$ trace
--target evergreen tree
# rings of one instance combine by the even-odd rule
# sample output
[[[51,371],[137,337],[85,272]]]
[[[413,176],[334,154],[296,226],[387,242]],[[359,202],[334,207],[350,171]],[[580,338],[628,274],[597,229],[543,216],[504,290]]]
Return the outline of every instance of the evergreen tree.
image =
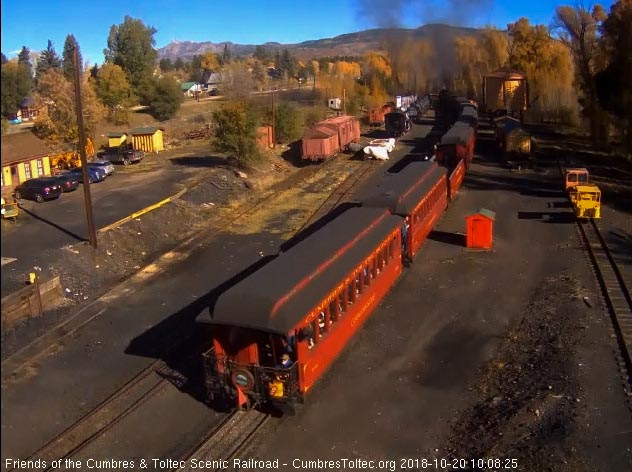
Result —
[[[165,58],[160,61],[159,65],[162,72],[168,72],[173,70],[174,66],[170,58]]]
[[[28,69],[30,75],[31,73],[32,76],[32,65],[30,59],[30,50],[25,46],[24,45],[18,56],[18,65],[20,65]]]
[[[74,80],[75,69],[74,60],[74,48],[76,47],[79,52],[78,62],[80,69],[82,66],[82,58],[80,50],[79,45],[75,38],[73,34],[69,34],[66,38],[64,45],[63,52],[63,57],[62,61],[63,73],[67,80]]]
[[[227,43],[224,43],[224,48],[220,57],[220,65],[226,65],[230,62],[231,58],[231,54]]]
[[[61,68],[61,60],[54,49],[52,41],[48,39],[48,44],[46,49],[41,52],[39,59],[37,63],[37,76],[39,77],[43,73],[50,69],[57,69]]]

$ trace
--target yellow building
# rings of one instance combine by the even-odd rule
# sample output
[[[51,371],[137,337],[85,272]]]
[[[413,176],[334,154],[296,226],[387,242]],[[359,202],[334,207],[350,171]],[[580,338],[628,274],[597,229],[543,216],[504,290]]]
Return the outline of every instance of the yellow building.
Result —
[[[121,132],[111,132],[106,134],[106,135],[108,139],[108,147],[117,147],[122,145],[122,144],[126,142],[127,138],[127,133]]]
[[[144,127],[140,128],[133,128],[129,133],[131,136],[134,149],[143,151],[147,153],[158,152],[164,150],[163,137],[164,128],[156,127]]]
[[[43,141],[37,138],[31,131],[9,134],[2,137],[1,144],[1,158],[2,174],[1,179],[2,193],[9,192],[16,186],[29,179],[38,177],[51,175],[49,154],[50,156],[50,151]]]

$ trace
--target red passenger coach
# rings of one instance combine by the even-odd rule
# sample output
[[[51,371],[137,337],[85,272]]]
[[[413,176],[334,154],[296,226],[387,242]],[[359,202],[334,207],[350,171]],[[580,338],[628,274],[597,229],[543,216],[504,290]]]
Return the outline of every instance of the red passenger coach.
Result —
[[[213,347],[204,355],[206,382],[210,399],[223,399],[239,404],[272,403],[283,410],[290,409],[299,402],[340,353],[348,341],[368,317],[388,291],[401,272],[401,219],[382,209],[352,208],[227,291],[218,299],[212,314],[201,314],[197,321],[212,324]]]
[[[464,161],[461,160],[457,165],[452,171],[449,177],[449,198],[451,203],[455,199],[459,189],[464,179],[465,175],[465,168]]]
[[[387,208],[390,212],[405,218],[403,231],[405,242],[405,255],[411,259],[417,252],[447,206],[447,181],[445,169],[439,167],[433,162],[414,162],[409,164],[397,173],[383,174],[367,184],[357,196],[363,207],[370,207]]]
[[[457,165],[460,160],[464,160],[468,164],[473,160],[475,141],[475,134],[473,128],[467,125],[459,123],[449,130],[442,138],[437,149],[437,160],[440,164],[452,169]]]

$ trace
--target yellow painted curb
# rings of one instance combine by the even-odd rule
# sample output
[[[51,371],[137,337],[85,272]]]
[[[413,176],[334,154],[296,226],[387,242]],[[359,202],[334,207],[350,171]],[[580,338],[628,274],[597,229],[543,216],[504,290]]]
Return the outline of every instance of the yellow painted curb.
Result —
[[[111,224],[99,229],[96,231],[100,234],[104,233],[129,221],[140,216],[160,207],[178,198],[184,194],[188,189],[184,187],[184,189],[171,196],[151,205],[140,210]]]

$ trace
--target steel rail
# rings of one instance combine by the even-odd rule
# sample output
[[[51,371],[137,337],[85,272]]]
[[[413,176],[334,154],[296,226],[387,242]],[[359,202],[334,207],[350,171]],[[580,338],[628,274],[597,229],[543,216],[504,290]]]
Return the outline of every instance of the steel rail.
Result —
[[[594,270],[595,275],[602,292],[604,304],[607,306],[610,316],[619,353],[619,365],[625,392],[628,400],[628,404],[632,409],[632,299],[630,293],[630,284],[621,268],[616,255],[611,250],[606,240],[603,236],[596,221],[592,219],[588,222],[577,221],[578,228]]]

